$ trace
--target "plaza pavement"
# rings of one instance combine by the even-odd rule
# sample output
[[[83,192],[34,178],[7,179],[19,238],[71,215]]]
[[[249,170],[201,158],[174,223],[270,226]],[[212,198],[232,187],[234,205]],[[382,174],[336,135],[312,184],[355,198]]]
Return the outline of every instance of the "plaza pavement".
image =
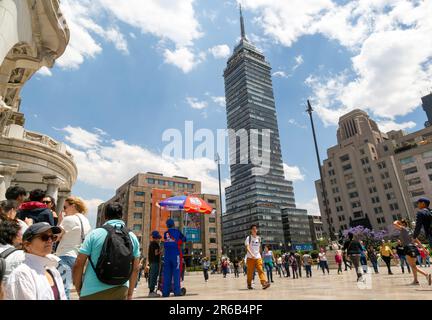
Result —
[[[246,290],[246,278],[242,274],[236,279],[233,274],[228,274],[225,280],[221,274],[210,275],[209,282],[205,282],[201,272],[186,274],[184,285],[187,289],[187,295],[183,297],[172,297],[169,299],[188,300],[382,300],[432,300],[432,287],[428,286],[424,276],[419,275],[420,286],[411,286],[412,275],[407,273],[402,274],[400,268],[392,267],[394,275],[388,275],[386,269],[380,268],[380,274],[369,274],[364,283],[357,284],[354,270],[338,275],[336,270],[330,270],[330,275],[324,275],[314,267],[312,279],[304,277],[298,279],[274,277],[274,282],[268,290],[262,290],[256,277],[255,290]],[[148,292],[147,285],[143,277],[134,295],[135,300],[154,300],[147,297]],[[432,268],[423,268],[428,272],[432,272]],[[74,292],[72,297],[77,298]]]

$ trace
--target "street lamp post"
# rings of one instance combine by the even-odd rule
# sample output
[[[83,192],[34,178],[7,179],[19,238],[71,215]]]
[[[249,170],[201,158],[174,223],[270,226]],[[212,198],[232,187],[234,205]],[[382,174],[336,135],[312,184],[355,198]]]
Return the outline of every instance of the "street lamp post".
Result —
[[[327,194],[322,170],[321,163],[318,146],[315,129],[312,112],[314,111],[309,100],[307,100],[308,107],[307,111],[310,117],[315,147],[316,154],[318,165],[320,176],[321,184],[323,192],[324,203],[326,214],[326,216],[329,228],[330,239],[333,241],[335,240],[335,237],[333,233],[333,228],[331,222],[330,214],[330,210],[328,204]]]
[[[222,195],[221,180],[220,163],[221,159],[218,153],[216,153],[215,160],[217,162],[218,168],[218,174],[219,192],[219,202],[221,214],[220,220],[221,224],[221,239],[222,245],[224,244],[223,237],[223,225],[222,212],[223,212],[222,205]],[[216,222],[217,220],[217,215],[216,217]]]

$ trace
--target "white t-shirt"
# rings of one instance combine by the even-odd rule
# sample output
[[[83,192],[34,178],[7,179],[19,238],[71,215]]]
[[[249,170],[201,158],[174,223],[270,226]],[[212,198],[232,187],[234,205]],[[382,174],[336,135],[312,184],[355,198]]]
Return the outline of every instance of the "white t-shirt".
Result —
[[[261,243],[260,238],[259,236],[255,237],[251,236],[248,236],[245,241],[245,246],[250,246],[250,251],[253,253],[254,257],[251,256],[248,250],[247,254],[247,258],[256,259],[261,259],[260,249]]]
[[[327,261],[326,253],[319,253],[319,260],[322,261]]]
[[[80,214],[74,214],[76,215],[65,216],[60,225],[60,226],[65,232],[60,242],[56,251],[56,255],[59,257],[63,256],[78,257],[78,251],[82,242],[81,237],[81,227],[80,218],[84,229],[84,237],[91,231],[91,227],[89,221],[84,215]]]
[[[6,281],[13,270],[19,266],[24,261],[25,257],[24,251],[22,250],[17,250],[9,255],[6,259],[6,268],[4,277],[3,281],[6,282]],[[14,247],[11,245],[1,245],[0,243],[0,254],[9,249]]]

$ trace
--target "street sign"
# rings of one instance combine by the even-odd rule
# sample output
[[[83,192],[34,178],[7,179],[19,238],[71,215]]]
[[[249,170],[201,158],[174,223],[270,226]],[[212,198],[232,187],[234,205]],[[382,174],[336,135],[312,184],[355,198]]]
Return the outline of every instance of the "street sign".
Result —
[[[294,250],[299,251],[312,251],[313,249],[313,245],[311,244],[295,244],[292,246]]]

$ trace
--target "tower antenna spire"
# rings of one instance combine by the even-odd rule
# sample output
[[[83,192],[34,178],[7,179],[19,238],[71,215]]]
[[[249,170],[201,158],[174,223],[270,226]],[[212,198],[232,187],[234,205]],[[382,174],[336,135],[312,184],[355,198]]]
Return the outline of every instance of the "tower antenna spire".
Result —
[[[240,14],[241,30],[241,37],[242,39],[246,39],[245,27],[243,14],[242,11],[242,7],[240,3],[239,6]]]

